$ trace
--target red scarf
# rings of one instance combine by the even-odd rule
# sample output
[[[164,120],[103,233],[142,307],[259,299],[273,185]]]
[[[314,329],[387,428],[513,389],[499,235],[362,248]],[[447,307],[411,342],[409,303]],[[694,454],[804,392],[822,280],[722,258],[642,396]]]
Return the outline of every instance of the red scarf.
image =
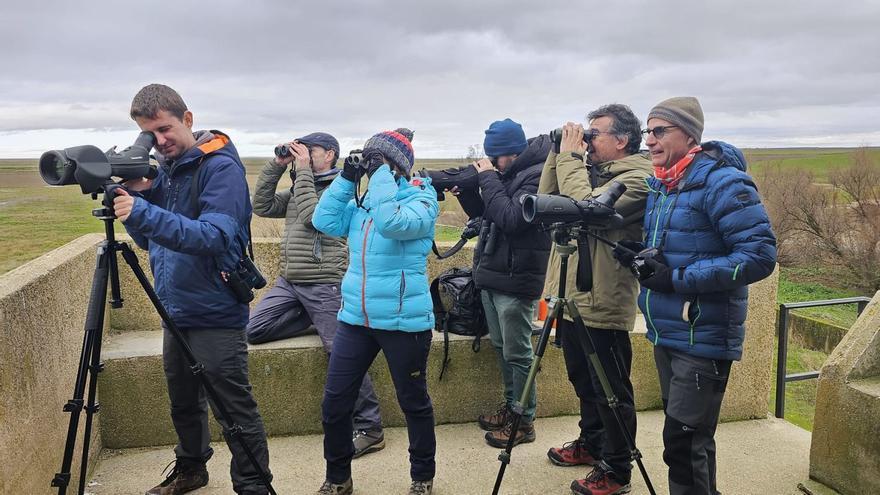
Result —
[[[671,167],[667,168],[654,166],[654,175],[666,186],[668,190],[674,189],[683,177],[688,167],[692,162],[696,154],[702,151],[702,147],[698,145],[693,148],[681,159]]]

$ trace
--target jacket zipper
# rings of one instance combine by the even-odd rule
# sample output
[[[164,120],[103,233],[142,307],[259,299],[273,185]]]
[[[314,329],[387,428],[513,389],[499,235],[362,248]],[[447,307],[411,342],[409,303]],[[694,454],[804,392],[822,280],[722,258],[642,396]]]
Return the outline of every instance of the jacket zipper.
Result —
[[[363,238],[361,262],[362,262],[362,280],[361,289],[362,293],[361,296],[362,310],[364,314],[365,323],[364,326],[369,327],[369,319],[366,308],[365,292],[367,275],[366,266],[366,256],[368,235],[372,222],[372,218],[370,218],[366,225]]]
[[[652,319],[650,312],[650,300],[651,290],[646,288],[645,307],[646,305],[646,314],[648,321],[655,333],[653,341],[654,345],[657,345],[659,341],[659,331],[656,327]],[[668,196],[658,191],[659,196],[663,198],[660,203],[659,213],[660,215],[655,218],[655,224],[651,242],[652,248],[656,243],[656,239],[660,218],[662,216],[663,206]],[[654,207],[652,209],[652,213],[654,212],[657,206],[655,201]]]
[[[405,275],[404,271],[401,271],[401,280],[400,287],[399,304],[398,313],[402,312],[402,307],[405,291],[406,286]]]

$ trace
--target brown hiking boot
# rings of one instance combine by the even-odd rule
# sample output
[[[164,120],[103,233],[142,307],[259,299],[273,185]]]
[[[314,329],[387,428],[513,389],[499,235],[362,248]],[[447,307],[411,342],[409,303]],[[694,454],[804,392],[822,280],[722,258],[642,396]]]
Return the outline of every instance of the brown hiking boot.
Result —
[[[177,459],[173,462],[174,467],[163,482],[147,491],[145,495],[177,495],[186,493],[207,485],[209,478],[205,464],[197,462]]]
[[[351,495],[353,492],[353,483],[351,477],[348,480],[340,484],[333,483],[328,480],[324,482],[316,494],[317,495]]]
[[[480,415],[478,418],[479,425],[483,430],[491,432],[503,429],[511,420],[511,412],[509,407],[506,403],[502,403],[497,411],[490,414]]]
[[[512,425],[512,421],[504,426],[502,430],[486,432],[485,439],[490,446],[498,448],[505,448],[511,435]],[[535,442],[536,437],[534,426],[532,421],[527,421],[524,419],[521,421],[514,438],[514,446],[523,443]]]

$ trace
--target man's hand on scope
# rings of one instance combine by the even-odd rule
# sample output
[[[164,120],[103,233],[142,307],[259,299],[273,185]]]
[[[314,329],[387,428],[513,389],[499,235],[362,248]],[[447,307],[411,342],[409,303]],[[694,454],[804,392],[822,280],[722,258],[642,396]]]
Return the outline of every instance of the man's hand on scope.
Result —
[[[113,202],[114,212],[115,216],[122,222],[125,222],[131,213],[135,199],[134,197],[129,195],[128,191],[123,188],[117,188],[115,191],[116,195]]]
[[[584,135],[584,129],[582,125],[569,122],[563,126],[562,131],[563,134],[560,146],[560,154],[569,153],[575,153],[582,156],[585,154],[587,147],[583,139]]]
[[[675,292],[672,280],[672,270],[669,266],[655,258],[645,259],[645,265],[650,268],[639,277],[640,282],[643,287],[658,292],[667,293],[671,293]],[[662,258],[662,254],[657,256]]]
[[[304,170],[310,168],[311,164],[311,160],[309,148],[304,144],[297,142],[288,143],[288,146],[291,151],[291,156],[294,162],[294,168],[297,170]]]
[[[495,170],[495,168],[492,163],[488,158],[483,158],[472,164],[475,169],[476,169],[478,173]]]
[[[637,254],[645,249],[644,244],[638,241],[626,240],[622,240],[617,243],[612,252],[613,257],[624,267],[630,267]]]

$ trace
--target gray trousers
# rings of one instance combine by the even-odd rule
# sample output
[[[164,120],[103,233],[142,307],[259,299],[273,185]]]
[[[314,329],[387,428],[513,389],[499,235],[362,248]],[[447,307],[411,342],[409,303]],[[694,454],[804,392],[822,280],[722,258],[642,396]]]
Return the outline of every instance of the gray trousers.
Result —
[[[728,360],[715,360],[694,356],[665,347],[655,346],[654,355],[659,377],[666,418],[663,431],[664,449],[663,459],[669,468],[669,485],[670,495],[717,495],[716,480],[716,449],[714,437],[732,362]]]
[[[316,329],[325,351],[330,354],[338,325],[337,314],[341,304],[341,296],[338,284],[294,284],[279,276],[274,285],[252,311],[247,330],[249,336],[259,335],[260,341],[264,342],[286,338],[306,333],[310,327],[302,324],[298,309],[303,307]],[[353,423],[356,430],[382,429],[379,405],[369,374],[365,374],[359,392],[355,407]]]
[[[205,366],[204,374],[235,424],[242,428],[241,437],[270,478],[268,446],[263,423],[252,394],[248,376],[248,356],[244,330],[240,328],[234,329],[208,328],[204,329],[184,329],[182,333],[192,349],[196,361]],[[171,407],[171,416],[178,438],[178,444],[175,448],[176,458],[205,463],[212,455],[207,409],[209,403],[216,419],[226,426],[213,401],[209,401],[199,378],[194,376],[180,346],[167,328],[163,326],[163,361]],[[235,493],[266,493],[266,489],[238,441],[226,438],[232,457],[230,469]]]
[[[486,289],[481,289],[481,301],[484,309],[491,342],[495,350],[502,376],[505,403],[509,406],[520,401],[534,356],[531,338],[532,329],[531,322],[535,307],[536,301],[517,297]],[[522,404],[524,410],[523,418],[528,421],[533,420],[536,409],[536,382],[534,382],[526,404]]]

